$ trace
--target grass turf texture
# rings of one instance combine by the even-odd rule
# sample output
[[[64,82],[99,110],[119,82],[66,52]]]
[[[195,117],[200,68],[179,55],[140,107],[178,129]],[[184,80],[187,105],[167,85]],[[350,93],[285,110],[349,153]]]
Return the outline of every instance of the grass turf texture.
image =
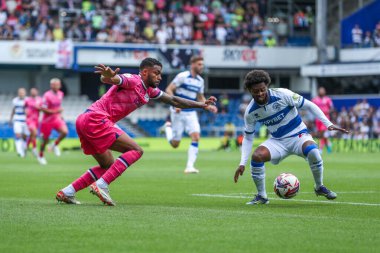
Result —
[[[210,151],[218,142],[205,141],[197,163],[201,173],[197,175],[183,175],[186,158],[186,144],[180,151],[168,152],[158,151],[150,141],[138,139],[138,143],[149,142],[150,144],[141,160],[126,171],[111,187],[111,195],[117,204],[116,208],[104,206],[85,189],[76,195],[83,204],[79,206],[57,204],[54,198],[57,191],[82,174],[86,169],[95,164],[93,158],[82,155],[80,151],[65,152],[59,159],[47,153],[48,166],[41,166],[30,156],[25,159],[17,158],[14,153],[0,153],[0,252],[346,252],[377,252],[380,247],[379,233],[380,227],[380,201],[378,183],[380,176],[380,158],[378,154],[348,153],[325,155],[325,184],[339,194],[337,202],[347,202],[360,204],[329,204],[322,202],[303,202],[299,200],[326,201],[314,195],[312,175],[305,161],[293,155],[277,166],[267,164],[267,192],[272,193],[272,185],[275,177],[282,172],[293,172],[301,181],[301,193],[291,201],[281,201],[270,193],[271,204],[263,206],[245,206],[246,202],[252,197],[253,185],[248,168],[238,184],[233,184],[233,175],[240,158],[239,152]],[[167,143],[162,139],[157,139],[152,142],[159,144],[166,150]],[[359,203],[378,205],[367,206]]]

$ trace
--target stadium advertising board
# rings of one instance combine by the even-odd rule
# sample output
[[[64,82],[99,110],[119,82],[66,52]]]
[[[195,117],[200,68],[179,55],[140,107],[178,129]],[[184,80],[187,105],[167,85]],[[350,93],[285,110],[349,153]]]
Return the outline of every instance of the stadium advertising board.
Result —
[[[0,55],[0,64],[50,64],[55,64],[57,57],[57,47],[56,43],[46,42],[36,42],[14,41],[0,41],[0,47],[2,52]]]
[[[150,48],[129,47],[113,46],[102,46],[89,45],[85,46],[78,46],[74,48],[75,52],[75,64],[80,65],[85,65],[102,64],[118,66],[138,66],[144,58],[149,57],[157,58],[157,50]]]
[[[235,46],[222,47],[210,46],[205,46],[201,48],[205,59],[205,63],[208,67],[215,68],[248,68],[255,67],[278,68],[298,68],[303,65],[312,63],[317,60],[317,49],[313,47],[301,48],[262,48],[264,47],[255,48]],[[330,59],[333,55],[333,50],[329,48],[328,53]]]

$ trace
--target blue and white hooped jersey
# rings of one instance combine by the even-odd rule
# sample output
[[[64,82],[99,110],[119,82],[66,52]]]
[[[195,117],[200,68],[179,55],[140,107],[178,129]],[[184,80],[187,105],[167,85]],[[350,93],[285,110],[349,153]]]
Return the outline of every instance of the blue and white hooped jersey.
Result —
[[[279,88],[275,88],[271,89],[268,89],[269,100],[266,105],[259,105],[252,99],[245,112],[244,120],[245,122],[245,131],[248,135],[254,133],[256,123],[259,122],[265,125],[273,138],[282,138],[291,136],[307,129],[298,113],[297,109],[302,107],[305,99],[302,96],[287,89]]]
[[[203,94],[204,92],[204,81],[202,77],[198,75],[194,77],[191,75],[190,71],[185,71],[180,73],[173,79],[172,83],[174,83],[176,87],[175,94],[175,95],[179,97],[184,98],[195,101],[197,101],[198,92],[199,93]],[[194,109],[182,109],[182,111],[194,111]]]
[[[21,122],[25,122],[26,118],[25,109],[25,98],[23,99],[18,98],[20,97],[15,97],[12,101],[12,103],[15,109],[15,112],[13,118],[14,123],[16,121]]]

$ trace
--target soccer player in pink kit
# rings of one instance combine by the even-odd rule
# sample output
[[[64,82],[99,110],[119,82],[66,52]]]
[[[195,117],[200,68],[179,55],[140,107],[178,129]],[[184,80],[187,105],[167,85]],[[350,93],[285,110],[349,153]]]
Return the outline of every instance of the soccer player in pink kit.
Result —
[[[44,151],[47,144],[48,144],[50,135],[53,129],[59,132],[59,136],[54,142],[51,147],[56,155],[60,157],[60,151],[58,145],[66,136],[68,132],[67,126],[65,122],[62,118],[61,113],[63,110],[62,106],[62,102],[64,95],[62,91],[60,91],[61,86],[61,82],[59,78],[54,78],[50,80],[50,85],[51,89],[44,94],[42,101],[41,111],[43,111],[43,116],[40,129],[43,140],[40,149],[40,153],[38,157],[40,164],[45,165],[47,164],[46,160],[44,156]]]
[[[130,137],[119,128],[115,127],[115,123],[143,105],[147,104],[150,99],[156,99],[167,104],[181,108],[201,108],[206,109],[215,103],[216,99],[212,96],[204,102],[198,102],[189,100],[175,96],[171,96],[157,88],[161,79],[162,64],[158,60],[151,58],[146,58],[141,62],[138,75],[132,74],[122,74],[118,75],[119,67],[115,71],[110,68],[101,64],[95,67],[97,73],[101,75],[101,82],[113,85],[104,96],[95,102],[82,114],[77,118],[76,127],[83,151],[87,155],[92,155],[99,165],[91,168],[79,178],[57,193],[56,200],[71,204],[81,204],[75,198],[76,192],[90,186],[91,192],[95,195],[104,203],[111,206],[115,205],[109,194],[108,186],[117,178],[129,167],[142,157],[143,151],[141,147]],[[122,153],[115,161],[112,155],[111,150]]]
[[[333,103],[330,97],[326,96],[326,91],[324,87],[319,87],[318,92],[318,96],[312,99],[312,102],[316,104],[322,111],[329,120],[330,118],[330,113],[333,108]],[[320,140],[320,144],[319,146],[320,152],[322,152],[325,145],[327,148],[327,152],[331,154],[331,144],[328,138],[328,132],[326,126],[319,120],[317,119],[315,120],[316,126]]]
[[[32,153],[37,157],[38,157],[38,153],[36,147],[36,139],[38,130],[39,120],[40,111],[42,102],[42,98],[38,96],[38,90],[35,88],[31,88],[30,91],[30,96],[25,99],[26,119],[26,123],[29,130],[30,134],[29,138],[27,142],[27,148],[29,148],[29,145],[32,144]]]

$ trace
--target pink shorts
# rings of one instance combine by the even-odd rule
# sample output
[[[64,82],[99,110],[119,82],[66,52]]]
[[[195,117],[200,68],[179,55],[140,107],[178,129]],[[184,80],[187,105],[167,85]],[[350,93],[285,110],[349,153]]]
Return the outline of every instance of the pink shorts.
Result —
[[[56,118],[51,121],[45,122],[42,121],[40,131],[43,138],[45,139],[49,138],[50,135],[53,129],[57,131],[66,125],[65,121],[61,118]]]
[[[26,123],[29,130],[30,131],[37,130],[38,128],[38,120],[28,120],[27,118]]]
[[[321,121],[317,120],[314,122],[316,123],[316,127],[318,132],[322,132],[327,130],[327,128]]]
[[[87,111],[79,116],[76,121],[76,130],[80,139],[81,144],[84,154],[89,155],[97,154],[101,154],[107,151],[112,145],[120,135],[125,134],[122,130],[116,127],[115,126],[114,122],[110,121],[106,116],[96,112],[92,111]]]

